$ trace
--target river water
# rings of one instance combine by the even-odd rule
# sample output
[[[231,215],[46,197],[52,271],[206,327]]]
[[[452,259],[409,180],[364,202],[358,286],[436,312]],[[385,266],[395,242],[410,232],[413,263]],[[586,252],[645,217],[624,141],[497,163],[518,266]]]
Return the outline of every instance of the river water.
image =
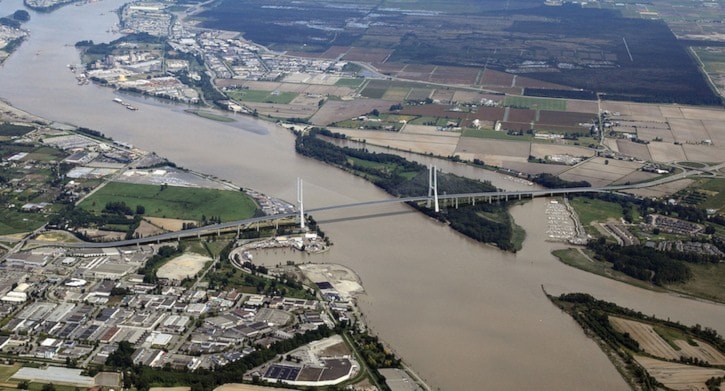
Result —
[[[531,389],[583,390],[628,389],[625,383],[595,344],[587,338],[571,318],[551,305],[542,292],[542,285],[551,293],[583,291],[628,307],[691,324],[698,323],[725,331],[724,306],[639,289],[564,266],[548,254],[559,245],[545,242],[545,199],[538,199],[513,209],[514,219],[528,231],[523,250],[513,255],[472,241],[401,205],[331,212],[314,216],[335,243],[329,252],[312,260],[341,263],[357,271],[367,291],[359,301],[370,327],[435,388],[446,390]],[[114,138],[160,154],[185,167],[212,174],[293,202],[295,198],[295,178],[304,178],[306,208],[387,198],[386,194],[361,179],[295,154],[290,133],[266,123],[241,116],[236,123],[218,123],[183,113],[184,107],[126,95],[123,100],[133,100],[139,111],[132,112],[111,101],[116,96],[113,90],[90,85],[79,87],[66,65],[80,62],[73,44],[80,40],[108,41],[116,37],[108,32],[117,20],[112,10],[123,4],[123,0],[105,0],[79,6],[68,6],[48,14],[31,13],[30,38],[0,67],[0,97],[20,108],[48,119],[96,129]],[[492,179],[498,187],[527,186],[481,170],[472,175]],[[23,8],[21,0],[1,0],[0,15],[6,15]],[[283,262],[288,259],[273,259],[269,262]]]

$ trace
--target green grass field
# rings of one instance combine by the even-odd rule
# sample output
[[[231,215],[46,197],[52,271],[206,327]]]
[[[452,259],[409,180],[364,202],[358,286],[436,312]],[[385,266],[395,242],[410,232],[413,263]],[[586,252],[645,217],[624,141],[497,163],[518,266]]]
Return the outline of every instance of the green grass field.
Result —
[[[347,78],[341,78],[334,84],[337,86],[343,86],[355,88],[359,87],[366,80],[363,78],[357,78],[353,79]]]
[[[198,220],[204,215],[208,218],[212,216],[218,216],[223,221],[230,221],[252,217],[257,209],[256,203],[244,193],[236,191],[192,188],[168,186],[163,191],[159,185],[146,185],[112,182],[102,188],[82,203],[80,207],[99,215],[109,201],[124,202],[133,209],[138,205],[144,205],[146,216]]]
[[[462,137],[469,137],[491,139],[503,140],[516,141],[531,141],[535,138],[531,135],[525,134],[521,136],[517,136],[509,135],[504,131],[485,130],[483,129],[480,130],[476,129],[465,129],[462,133]]]
[[[298,93],[288,92],[273,92],[253,90],[237,90],[233,91],[228,91],[227,94],[234,100],[251,102],[262,103],[288,104],[298,96]]]
[[[725,180],[721,179],[705,179],[700,181],[699,181],[695,188],[705,191],[707,194],[707,198],[699,204],[700,207],[705,208],[721,209],[725,203]]]
[[[0,235],[12,234],[24,232],[30,232],[40,227],[47,222],[47,218],[43,213],[27,212],[21,212],[4,208],[0,209]]]
[[[504,106],[511,106],[521,108],[526,108],[543,110],[562,111],[566,111],[567,107],[566,100],[558,99],[552,99],[516,96],[507,96],[504,102]]]
[[[583,197],[577,197],[569,201],[576,211],[583,226],[589,226],[592,221],[605,221],[610,218],[614,218],[619,219],[623,217],[623,212],[621,206],[618,204],[595,199],[591,199]]]
[[[692,273],[692,278],[684,284],[669,285],[668,288],[674,291],[692,295],[716,301],[721,303],[725,303],[725,286],[722,281],[725,281],[725,264],[695,264],[687,263]]]

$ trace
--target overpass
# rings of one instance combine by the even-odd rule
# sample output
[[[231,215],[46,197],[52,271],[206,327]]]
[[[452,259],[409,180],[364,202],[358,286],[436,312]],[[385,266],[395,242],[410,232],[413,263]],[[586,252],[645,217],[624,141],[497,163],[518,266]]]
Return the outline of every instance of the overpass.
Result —
[[[693,175],[710,174],[719,177],[723,176],[716,171],[725,166],[725,162],[714,166],[710,166],[707,170],[697,169],[685,169],[680,173],[649,182],[599,187],[585,187],[550,189],[541,189],[468,193],[438,195],[436,167],[429,167],[429,188],[428,195],[377,200],[346,204],[319,207],[306,210],[310,214],[320,212],[401,203],[412,203],[425,202],[437,212],[439,211],[439,202],[443,201],[447,206],[457,207],[461,200],[466,203],[508,201],[539,197],[549,197],[559,195],[589,193],[617,193],[623,190],[628,190],[646,188],[686,178]],[[238,236],[242,228],[260,222],[299,217],[300,225],[304,227],[304,210],[302,196],[302,181],[297,179],[297,200],[299,204],[298,212],[262,216],[212,225],[140,238],[109,242],[52,243],[29,240],[30,243],[79,248],[123,247],[196,237],[212,234],[219,234],[223,232],[237,231]],[[622,195],[632,196],[623,192]]]

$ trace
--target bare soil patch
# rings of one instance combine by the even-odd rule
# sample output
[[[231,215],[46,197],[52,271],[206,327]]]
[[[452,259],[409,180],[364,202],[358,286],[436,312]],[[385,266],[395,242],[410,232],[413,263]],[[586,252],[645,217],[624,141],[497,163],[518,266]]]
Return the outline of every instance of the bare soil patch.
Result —
[[[503,162],[502,167],[518,172],[521,172],[534,175],[544,173],[548,173],[553,175],[557,175],[566,170],[569,169],[569,166],[554,164],[530,163],[526,162],[522,162],[506,161],[508,162]]]
[[[192,277],[202,270],[206,262],[211,261],[211,258],[202,255],[190,253],[186,253],[167,262],[157,270],[157,276],[160,278],[166,278],[172,280],[181,280],[187,277]]]
[[[686,160],[686,155],[681,145],[676,145],[671,143],[659,142],[651,142],[648,146],[652,160],[656,162],[674,162]]]
[[[711,109],[692,107],[682,107],[681,110],[685,118],[697,120],[706,120],[725,121],[725,111],[721,109]]]
[[[567,100],[567,111],[571,112],[592,113],[596,114],[598,110],[598,106],[596,101],[572,100]]]
[[[676,141],[683,143],[695,143],[710,139],[710,137],[704,126],[700,120],[678,119],[670,119],[669,122],[671,129]]]
[[[438,131],[436,126],[419,125],[415,125],[407,124],[401,129],[400,133],[409,134],[429,135],[445,137],[452,137],[456,139],[460,137],[460,133],[454,132]]]
[[[721,149],[725,152],[725,121],[719,120],[704,120],[700,122],[702,122],[709,135],[710,138],[715,146]]]
[[[318,109],[317,105],[312,106],[308,105],[291,105],[267,103],[257,103],[245,102],[245,105],[256,110],[261,115],[269,116],[277,118],[307,118],[313,115]]]
[[[165,218],[155,217],[146,217],[143,219],[162,229],[172,231],[179,231],[183,229],[183,223],[197,223],[196,221],[190,220],[185,220]]]
[[[682,146],[688,161],[705,162],[720,162],[725,161],[725,154],[722,148],[711,145],[682,144]]]
[[[625,192],[644,197],[662,197],[667,196],[681,190],[685,188],[694,182],[693,180],[689,179],[684,179],[682,180],[676,181],[647,188],[627,190]]]
[[[513,161],[526,162],[531,150],[531,143],[527,142],[521,142],[497,140],[472,138],[473,137],[462,137],[459,142],[456,153],[461,154],[469,154],[490,164],[501,166],[503,161]]]
[[[647,145],[633,142],[628,140],[618,139],[617,142],[619,152],[625,155],[637,158],[643,160],[650,160],[651,158],[648,147]]]
[[[457,147],[460,134],[456,133],[452,133],[443,135],[433,135],[411,134],[395,132],[362,130],[357,130],[342,128],[331,128],[332,131],[342,133],[355,140],[363,140],[367,143],[375,145],[385,146],[406,151],[421,153],[431,153],[435,155],[449,156],[454,154]]]
[[[625,176],[612,183],[617,185],[619,184],[636,183],[651,180],[658,177],[659,175],[654,173],[641,171],[635,171]]]
[[[137,234],[140,237],[144,237],[159,234],[166,232],[166,230],[160,228],[152,224],[145,220],[141,220],[140,224],[133,234]]]
[[[651,376],[655,377],[658,381],[662,383],[667,387],[677,390],[697,390],[708,391],[705,382],[712,377],[720,377],[725,375],[725,370],[712,368],[703,368],[668,362],[642,356],[634,356],[635,360],[647,370]]]
[[[680,358],[681,354],[677,351],[655,331],[651,325],[635,321],[617,317],[610,316],[609,319],[614,328],[618,331],[624,333],[629,333],[630,336],[639,343],[641,349],[647,353],[665,359],[672,360],[676,360]]]

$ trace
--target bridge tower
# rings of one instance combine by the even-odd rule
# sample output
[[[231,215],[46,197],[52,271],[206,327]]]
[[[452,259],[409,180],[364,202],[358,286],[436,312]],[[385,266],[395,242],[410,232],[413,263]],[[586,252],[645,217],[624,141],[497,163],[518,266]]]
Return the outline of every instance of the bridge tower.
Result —
[[[300,220],[300,228],[303,229],[305,228],[305,221],[303,201],[303,183],[302,179],[298,177],[297,180],[297,201],[299,206]]]
[[[429,169],[429,181],[428,198],[427,207],[430,208],[431,206],[431,197],[434,202],[434,209],[437,214],[440,211],[437,187],[437,167],[430,164]]]

